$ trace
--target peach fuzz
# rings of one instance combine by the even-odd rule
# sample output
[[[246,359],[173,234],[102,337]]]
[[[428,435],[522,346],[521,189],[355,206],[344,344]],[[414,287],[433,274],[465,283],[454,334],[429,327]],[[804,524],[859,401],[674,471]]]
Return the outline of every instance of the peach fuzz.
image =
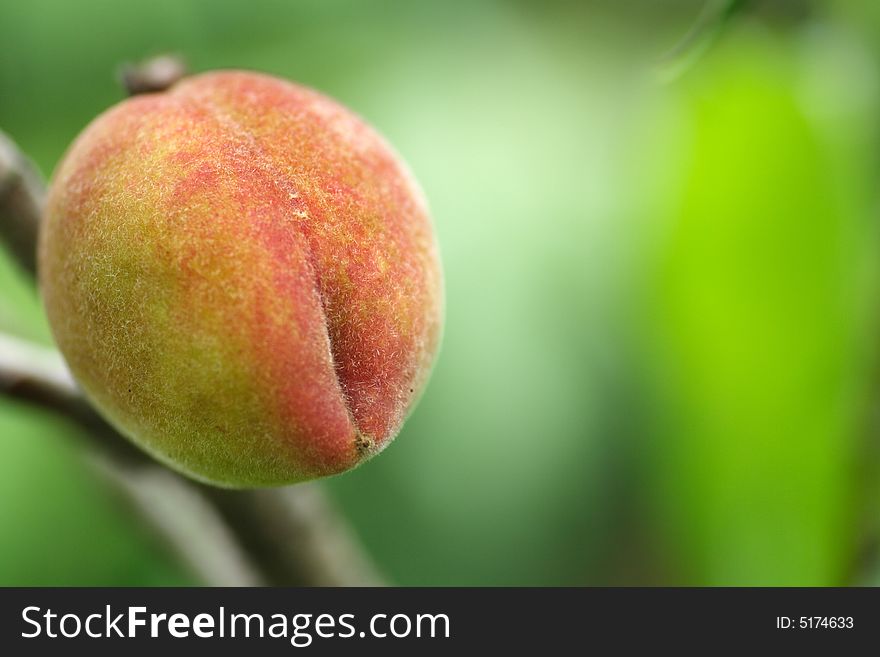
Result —
[[[52,331],[70,369],[92,403],[120,431],[163,462],[202,481],[229,487],[280,485],[338,473],[358,465],[390,444],[426,384],[440,341],[443,310],[442,276],[435,238],[423,195],[401,159],[375,131],[344,107],[315,91],[261,74],[225,70],[187,78],[165,92],[129,98],[94,120],[70,147],[52,180],[38,254],[40,285]]]

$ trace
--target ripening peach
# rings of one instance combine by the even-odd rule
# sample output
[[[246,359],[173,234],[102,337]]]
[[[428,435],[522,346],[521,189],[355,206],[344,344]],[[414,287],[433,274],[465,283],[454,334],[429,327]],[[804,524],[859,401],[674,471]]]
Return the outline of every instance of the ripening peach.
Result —
[[[442,276],[434,234],[422,192],[399,157],[375,131],[343,106],[316,92],[260,73],[213,72],[183,80],[166,92],[129,98],[100,116],[77,138],[53,177],[39,251],[40,284],[53,334],[72,371],[90,400],[116,428],[163,462],[200,480],[231,487],[278,485],[338,473],[355,466],[390,444],[425,385],[439,345],[442,323]]]

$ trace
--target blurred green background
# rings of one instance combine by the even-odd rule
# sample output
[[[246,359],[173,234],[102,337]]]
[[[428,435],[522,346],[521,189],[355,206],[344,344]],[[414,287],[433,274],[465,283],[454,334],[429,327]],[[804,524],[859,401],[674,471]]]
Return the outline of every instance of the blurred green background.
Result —
[[[409,161],[431,202],[446,270],[448,314],[443,350],[427,393],[393,446],[370,464],[326,483],[386,574],[403,585],[807,585],[880,584],[880,447],[876,415],[880,285],[878,218],[880,2],[752,1],[672,67],[663,56],[686,36],[705,6],[703,1],[503,2],[112,0],[0,0],[0,124],[49,176],[71,139],[98,113],[123,97],[114,75],[120,63],[167,51],[183,54],[195,71],[225,67],[257,69],[294,79],[334,96],[374,123]],[[84,466],[70,425],[24,405],[0,400],[0,584],[178,584],[192,581]],[[0,257],[0,331],[51,342],[36,295],[8,259]]]

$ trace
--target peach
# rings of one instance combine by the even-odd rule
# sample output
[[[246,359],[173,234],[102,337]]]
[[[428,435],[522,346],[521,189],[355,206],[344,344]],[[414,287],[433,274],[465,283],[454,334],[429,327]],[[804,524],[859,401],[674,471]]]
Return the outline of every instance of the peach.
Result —
[[[52,181],[38,255],[40,285],[52,331],[73,374],[94,406],[123,434],[168,465],[202,481],[229,487],[282,485],[346,471],[390,444],[426,384],[440,341],[443,309],[442,277],[435,237],[423,195],[401,159],[375,131],[344,107],[315,91],[261,74],[225,70],[191,77],[164,92],[130,98],[95,119],[69,148]]]

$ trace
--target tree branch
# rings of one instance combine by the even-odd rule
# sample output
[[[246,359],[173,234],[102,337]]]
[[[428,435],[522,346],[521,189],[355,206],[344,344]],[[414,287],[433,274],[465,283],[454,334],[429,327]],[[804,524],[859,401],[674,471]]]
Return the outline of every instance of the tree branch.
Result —
[[[167,89],[186,75],[187,69],[185,62],[178,56],[165,54],[154,57],[138,64],[126,64],[121,68],[119,76],[122,85],[129,95],[158,92]]]
[[[0,131],[0,239],[6,243],[11,253],[26,272],[34,275],[36,271],[36,247],[39,223],[43,208],[45,193],[44,184],[36,168],[21,152],[10,138]]]
[[[53,411],[79,424],[87,438],[92,463],[107,482],[114,486],[184,564],[204,582],[214,585],[269,585],[347,586],[378,585],[382,581],[345,519],[338,514],[318,483],[268,490],[225,491],[189,480],[168,469],[132,445],[96,413],[84,399],[58,352],[0,334],[0,393]],[[36,243],[45,190],[37,172],[12,141],[0,131],[0,240],[26,271],[34,275]]]

